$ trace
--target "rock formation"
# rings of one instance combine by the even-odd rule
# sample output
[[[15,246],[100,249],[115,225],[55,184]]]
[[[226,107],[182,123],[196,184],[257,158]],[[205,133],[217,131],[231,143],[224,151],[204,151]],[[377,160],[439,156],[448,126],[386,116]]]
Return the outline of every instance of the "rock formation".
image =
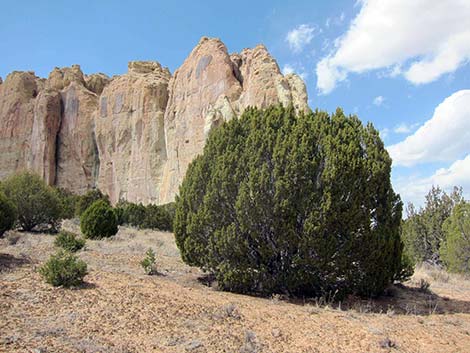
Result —
[[[185,174],[187,167],[196,155],[202,151],[208,131],[215,126],[240,114],[248,106],[266,107],[273,104],[281,103],[287,106],[292,103],[300,110],[307,109],[307,98],[305,85],[298,76],[292,75],[290,80],[282,75],[277,64],[262,44],[253,49],[244,49],[241,54],[229,55],[225,46],[220,40],[203,37],[180,68],[174,74],[169,83],[170,96],[165,114],[165,134],[168,159],[164,170],[163,181],[161,185],[159,203],[166,203],[172,201]],[[291,89],[290,84],[295,84],[295,89]]]
[[[95,118],[95,131],[100,160],[98,183],[101,190],[107,193],[114,202],[122,198],[135,202],[154,203],[159,202],[158,193],[161,183],[163,167],[167,160],[164,131],[164,114],[168,98],[168,84],[171,75],[167,68],[162,68],[160,64],[151,62],[130,62],[128,68],[128,73],[113,80],[103,91],[100,98],[100,106]]]
[[[227,49],[220,40],[203,37],[173,76],[157,62],[129,62],[127,74],[110,78],[103,74],[84,75],[78,65],[67,68],[55,68],[47,79],[38,78],[31,72],[12,72],[0,85],[0,179],[21,170],[30,169],[42,176],[48,182],[81,194],[91,187],[98,187],[109,195],[113,202],[123,199],[135,202],[163,204],[173,200],[190,162],[202,150],[209,131],[224,121],[232,119],[249,106],[265,107],[272,104],[293,104],[298,111],[308,109],[305,85],[297,74],[282,75],[276,62],[263,45],[244,50],[239,54],[228,54]]]

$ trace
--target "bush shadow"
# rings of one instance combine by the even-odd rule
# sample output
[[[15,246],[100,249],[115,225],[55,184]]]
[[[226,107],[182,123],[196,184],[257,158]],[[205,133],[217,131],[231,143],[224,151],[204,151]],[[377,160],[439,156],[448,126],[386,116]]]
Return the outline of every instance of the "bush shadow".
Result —
[[[363,314],[386,314],[390,316],[397,315],[412,315],[419,316],[438,315],[462,313],[470,314],[470,301],[460,300],[438,295],[430,290],[423,291],[419,288],[401,284],[396,284],[388,288],[382,296],[375,298],[362,298],[354,296],[350,296],[342,301],[327,301],[322,298],[281,298],[290,303],[300,305],[311,305],[318,308],[330,308],[343,311],[351,311]]]
[[[23,256],[17,257],[10,254],[4,253],[0,253],[0,272],[9,271],[13,270],[17,267],[23,266],[32,263],[32,259],[27,256]]]

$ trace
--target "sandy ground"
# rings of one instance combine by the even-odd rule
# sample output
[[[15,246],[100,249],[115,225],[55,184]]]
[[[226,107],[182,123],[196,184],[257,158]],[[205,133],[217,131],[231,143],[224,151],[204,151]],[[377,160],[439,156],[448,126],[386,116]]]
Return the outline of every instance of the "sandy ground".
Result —
[[[9,239],[0,239],[0,352],[283,352],[470,352],[470,281],[460,276],[450,275],[431,268],[420,268],[408,284],[391,288],[388,295],[378,300],[370,301],[352,298],[345,303],[329,305],[312,300],[289,301],[282,297],[258,298],[217,291],[201,282],[201,272],[182,263],[171,233],[167,233],[121,228],[117,236],[109,240],[87,241],[86,248],[77,254],[88,263],[89,269],[85,286],[75,289],[53,288],[40,278],[37,269],[55,250],[53,244],[54,236],[34,233],[11,233]],[[160,275],[146,276],[139,264],[149,246],[156,251]],[[421,278],[431,283],[430,292],[420,292],[417,288]],[[63,226],[67,229],[78,231],[77,225],[69,221]],[[18,237],[16,244],[10,244],[14,236]]]

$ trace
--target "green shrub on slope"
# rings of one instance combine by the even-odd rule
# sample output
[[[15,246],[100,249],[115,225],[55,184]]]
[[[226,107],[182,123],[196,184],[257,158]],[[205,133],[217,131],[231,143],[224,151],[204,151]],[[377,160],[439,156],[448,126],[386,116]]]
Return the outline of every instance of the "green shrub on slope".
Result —
[[[386,286],[403,275],[402,246],[399,231],[403,204],[394,192],[390,180],[391,160],[376,130],[370,124],[364,127],[356,116],[346,117],[340,109],[332,116],[320,111],[297,115],[292,108],[272,107],[265,110],[249,109],[238,119],[233,119],[211,132],[203,153],[190,164],[176,201],[175,236],[184,261],[214,273],[220,286],[229,291],[269,294],[277,292],[304,295],[322,295],[326,293],[372,295],[380,294]]]
[[[117,216],[111,206],[104,200],[97,200],[89,207],[85,211],[81,216],[80,223],[81,230],[85,237],[93,239],[97,239],[112,236],[116,234],[118,230]]]

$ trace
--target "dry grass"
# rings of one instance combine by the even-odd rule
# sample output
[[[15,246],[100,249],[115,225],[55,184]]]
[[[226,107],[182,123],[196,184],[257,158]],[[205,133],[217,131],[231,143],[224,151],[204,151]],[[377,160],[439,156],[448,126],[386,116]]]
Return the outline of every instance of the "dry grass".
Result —
[[[89,264],[90,274],[85,278],[88,284],[78,289],[53,288],[43,282],[35,270],[54,251],[52,235],[19,233],[19,239],[12,245],[5,239],[0,239],[0,352],[176,352],[470,352],[470,281],[464,277],[446,273],[432,267],[419,267],[410,283],[389,288],[388,295],[376,300],[363,300],[351,297],[342,303],[320,300],[289,300],[284,297],[258,298],[217,291],[200,280],[202,274],[198,269],[189,267],[181,262],[172,234],[122,228],[114,239],[87,242],[86,249],[77,254]],[[159,276],[146,276],[139,263],[149,247],[156,251]],[[420,280],[430,282],[429,292],[419,291]],[[67,221],[64,228],[77,232],[77,225]]]

